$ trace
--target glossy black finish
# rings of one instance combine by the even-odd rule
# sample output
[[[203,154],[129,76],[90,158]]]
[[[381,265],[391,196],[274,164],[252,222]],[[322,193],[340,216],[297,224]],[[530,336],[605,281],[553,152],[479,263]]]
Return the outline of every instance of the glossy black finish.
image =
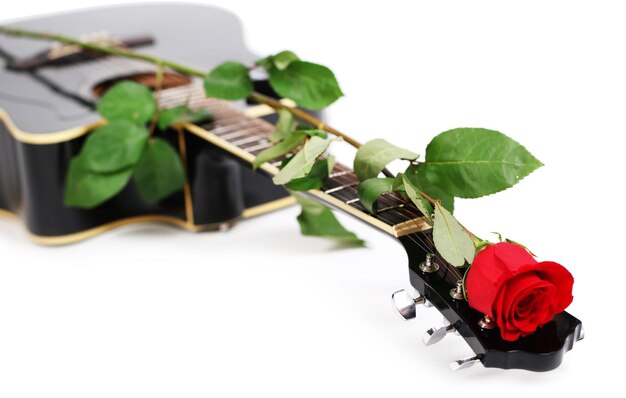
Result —
[[[427,249],[433,253],[437,253],[431,245],[426,246],[423,242],[430,242],[430,231],[416,235],[399,238],[409,255],[409,274],[411,285],[429,300],[458,331],[486,367],[509,369],[515,368],[533,371],[547,371],[558,367],[562,361],[564,354],[572,348],[574,343],[583,338],[582,323],[567,312],[560,313],[550,322],[531,335],[512,342],[502,340],[499,329],[484,330],[477,324],[483,315],[471,308],[465,300],[454,300],[449,294],[457,279],[444,265],[440,258],[435,261],[441,266],[438,272],[430,274],[421,271],[418,266],[425,258]]]
[[[128,217],[147,215],[164,215],[186,220],[183,193],[177,193],[155,205],[148,205],[139,197],[132,183],[117,196],[94,209],[86,210],[65,207],[62,202],[66,175],[70,159],[79,152],[84,138],[53,144],[28,144],[15,139],[9,132],[8,125],[0,122],[0,208],[20,214],[31,232],[39,236],[50,237],[72,234]],[[148,37],[154,40],[153,45],[143,46],[137,50],[208,70],[215,65],[228,59],[249,63],[260,57],[248,51],[243,41],[241,24],[233,14],[224,10],[205,6],[182,4],[147,4],[81,11],[23,22],[16,25],[26,28],[78,36],[104,30],[117,37]],[[95,98],[92,90],[97,84],[110,79],[137,73],[155,71],[150,64],[109,58],[87,61],[73,58],[73,62],[45,66],[29,71],[16,71],[5,68],[11,60],[28,59],[49,48],[50,42],[0,36],[0,106],[20,130],[42,136],[90,124],[100,119],[93,109]],[[211,226],[239,218],[244,210],[288,195],[283,188],[275,186],[266,175],[252,172],[249,164],[236,160],[202,139],[185,133],[190,186],[195,226]],[[178,135],[174,132],[160,134],[178,148]],[[257,81],[257,89],[263,90],[268,85]],[[150,44],[142,39],[140,44]]]

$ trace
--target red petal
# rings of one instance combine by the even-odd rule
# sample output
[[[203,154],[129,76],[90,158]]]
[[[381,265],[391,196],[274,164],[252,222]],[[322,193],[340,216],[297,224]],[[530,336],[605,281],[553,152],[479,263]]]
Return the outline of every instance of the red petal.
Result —
[[[538,271],[543,279],[551,282],[556,287],[557,291],[555,294],[554,304],[556,313],[559,313],[563,311],[570,305],[573,300],[572,292],[574,280],[572,274],[565,268],[561,265],[555,262],[546,261],[538,263]]]

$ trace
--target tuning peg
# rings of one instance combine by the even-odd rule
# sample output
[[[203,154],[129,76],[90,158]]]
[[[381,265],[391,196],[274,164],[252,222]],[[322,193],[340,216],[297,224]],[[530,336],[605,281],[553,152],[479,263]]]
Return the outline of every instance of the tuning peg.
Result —
[[[450,324],[437,328],[431,328],[426,331],[422,337],[423,343],[427,346],[434,344],[442,340],[447,334],[451,332],[455,332],[456,330],[454,326]]]
[[[425,297],[421,296],[417,298],[415,298],[410,295],[403,289],[397,291],[392,294],[392,303],[397,311],[404,320],[408,320],[412,319],[416,317],[416,309],[417,305],[424,305],[429,304]]]
[[[475,363],[480,362],[480,356],[476,355],[471,357],[460,359],[450,363],[450,367],[452,371],[455,371],[465,369],[470,367],[474,365]]]

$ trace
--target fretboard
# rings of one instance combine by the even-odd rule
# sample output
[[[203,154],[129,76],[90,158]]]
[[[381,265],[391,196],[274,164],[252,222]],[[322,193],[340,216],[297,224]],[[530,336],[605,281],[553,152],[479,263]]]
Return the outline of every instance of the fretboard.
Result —
[[[186,103],[193,109],[202,108],[210,109],[214,114],[214,121],[204,125],[185,124],[184,128],[189,132],[203,138],[221,148],[248,162],[252,162],[260,152],[272,146],[269,136],[274,129],[274,125],[258,117],[272,113],[271,108],[262,105],[243,111],[225,101],[205,97],[201,87],[194,86],[163,90],[160,95],[161,106],[168,107]],[[406,201],[397,193],[384,194],[378,201],[376,212],[371,214],[360,203],[357,192],[359,181],[352,169],[337,162],[322,189],[308,191],[309,194],[340,210],[347,212],[397,237],[429,229],[423,215],[412,202]],[[278,173],[282,157],[272,162],[263,164],[260,168],[272,176]]]

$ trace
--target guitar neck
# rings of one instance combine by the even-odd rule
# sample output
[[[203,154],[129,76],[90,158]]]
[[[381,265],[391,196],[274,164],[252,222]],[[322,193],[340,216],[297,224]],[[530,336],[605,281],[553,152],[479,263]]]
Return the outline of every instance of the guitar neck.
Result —
[[[206,140],[245,161],[252,163],[260,152],[272,146],[269,137],[275,126],[259,117],[274,112],[271,108],[261,105],[245,112],[225,101],[205,97],[202,88],[198,86],[186,86],[162,91],[159,95],[159,103],[166,108],[186,103],[191,109],[204,108],[211,110],[214,114],[214,121],[204,125],[197,125],[188,123],[183,126],[185,130]],[[352,169],[337,162],[322,189],[307,191],[310,195],[338,209],[346,212],[396,237],[426,230],[430,228],[423,215],[412,202],[404,200],[398,193],[385,194],[378,201],[378,207],[375,213],[368,212],[359,201],[357,191],[359,181]],[[263,164],[260,168],[271,176],[277,175],[283,157],[272,162]]]

